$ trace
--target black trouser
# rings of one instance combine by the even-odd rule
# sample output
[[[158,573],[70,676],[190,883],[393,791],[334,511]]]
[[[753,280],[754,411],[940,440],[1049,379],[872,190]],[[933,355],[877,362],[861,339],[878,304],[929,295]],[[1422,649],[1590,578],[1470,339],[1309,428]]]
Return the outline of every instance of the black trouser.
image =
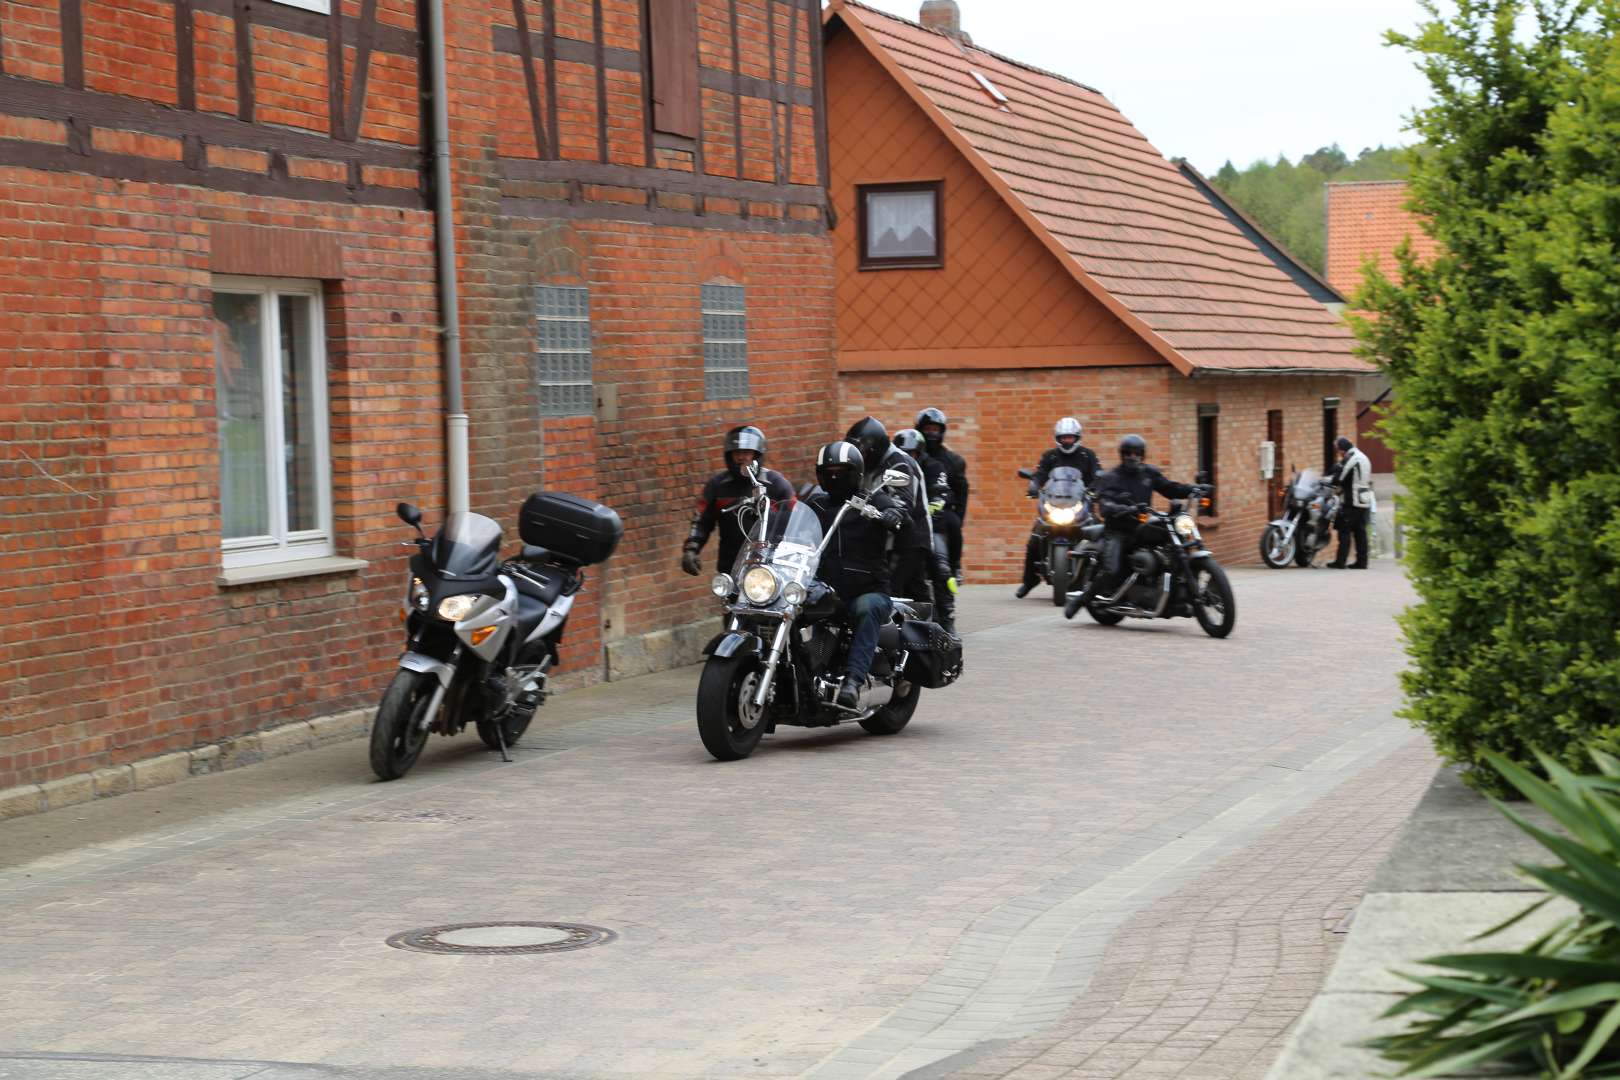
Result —
[[[932,571],[931,581],[935,603],[934,620],[949,629],[954,629],[955,598],[950,590],[949,579],[952,575],[952,568],[948,561],[948,545],[945,537],[936,532],[934,539],[934,549],[927,561]]]
[[[933,525],[936,535],[943,536],[950,565],[953,569],[961,567],[963,540],[963,523],[961,518],[954,510],[942,509],[933,516]]]
[[[1368,508],[1355,506],[1347,501],[1340,511],[1336,523],[1339,539],[1334,565],[1344,567],[1353,541],[1356,561],[1352,564],[1355,568],[1366,568],[1368,559],[1368,538],[1367,534]]]
[[[1129,552],[1139,547],[1152,546],[1169,541],[1164,525],[1154,520],[1140,524],[1133,516],[1125,519],[1107,524],[1103,542],[1103,569],[1106,582],[1116,589],[1123,579],[1125,559]]]
[[[893,556],[893,595],[925,603],[932,601],[933,593],[929,569],[930,553],[921,547],[896,551]]]
[[[1037,569],[1037,563],[1043,556],[1043,550],[1047,539],[1041,532],[1032,532],[1027,542],[1023,574],[1023,583],[1032,588],[1040,583],[1040,575]]]

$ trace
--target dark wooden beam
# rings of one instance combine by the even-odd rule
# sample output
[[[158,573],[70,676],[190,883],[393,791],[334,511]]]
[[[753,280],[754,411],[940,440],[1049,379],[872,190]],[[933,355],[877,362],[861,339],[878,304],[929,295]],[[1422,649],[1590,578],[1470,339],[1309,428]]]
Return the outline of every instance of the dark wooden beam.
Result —
[[[654,134],[654,107],[651,64],[652,46],[651,41],[649,0],[640,0],[638,5],[639,19],[639,38],[641,45],[638,56],[638,66],[640,71],[644,144],[644,164],[651,168],[656,162]],[[653,202],[653,193],[650,189],[648,193],[649,205]]]
[[[4,20],[0,18],[0,75],[4,74],[5,65],[4,60],[5,49],[4,44],[4,32],[3,28]]]
[[[779,139],[780,138],[778,96],[773,92],[770,97],[770,110],[771,140],[773,159],[773,177],[779,185],[783,180]],[[776,0],[765,0],[764,6],[767,20],[768,39],[769,81],[774,89],[777,77],[776,28]]]
[[[812,64],[811,106],[815,120],[815,135],[818,184],[825,190],[830,184],[830,161],[828,145],[827,111],[825,79],[824,40],[819,14],[819,3],[807,3],[807,8],[810,31],[810,41]]]
[[[595,52],[593,67],[596,85],[597,115],[598,159],[603,162],[609,161],[609,151],[607,117],[607,80],[605,64],[604,17],[602,0],[593,0],[592,9]]]
[[[177,104],[183,110],[194,111],[196,107],[194,26],[193,5],[192,0],[174,0],[174,19],[176,46]]]
[[[800,22],[800,0],[789,0],[791,14],[790,29],[787,47],[788,55],[787,86],[791,88],[797,86],[797,41]],[[784,148],[782,156],[783,166],[783,176],[779,177],[779,182],[790,182],[792,177],[793,149],[794,105],[791,98],[785,105],[786,118],[785,123]]]
[[[239,120],[249,123],[254,122],[254,93],[251,21],[249,11],[249,0],[233,0],[233,13],[236,51],[235,60],[237,99],[237,115]]]
[[[504,181],[551,183],[578,183],[635,189],[657,189],[668,193],[769,202],[789,202],[801,205],[821,205],[821,191],[817,185],[790,185],[663,169],[579,160],[545,161],[517,158],[501,158],[500,175]]]
[[[328,130],[332,139],[342,139],[344,134],[345,80],[344,64],[345,54],[343,32],[345,20],[335,11],[327,21]],[[342,0],[334,0],[340,12]]]
[[[126,96],[67,88],[11,75],[0,75],[0,100],[9,114],[66,122],[76,117],[91,125],[179,137],[193,134],[211,144],[329,160],[361,162],[375,166],[421,170],[425,162],[420,148],[371,143],[357,144],[334,141],[321,134],[247,122],[207,112],[191,113]]]
[[[821,219],[748,216],[736,214],[703,214],[660,207],[611,202],[572,202],[564,200],[504,197],[501,201],[501,212],[509,217],[531,219],[598,220],[624,221],[662,226],[739,232],[802,235],[823,235],[827,229]]]
[[[350,141],[358,140],[363,121],[369,77],[369,70],[377,24],[377,0],[363,0],[356,45],[356,58],[351,96],[347,104],[347,116],[345,124],[344,138]]]
[[[256,2],[250,6],[249,17],[254,24],[324,40],[329,33],[328,22],[341,19],[343,40],[354,41],[358,34],[359,17],[340,15],[334,10],[331,16],[274,2]],[[374,31],[374,51],[417,59],[420,51],[420,39],[417,30],[379,22]],[[234,19],[235,0],[194,0],[194,9]],[[339,0],[333,0],[334,9],[339,6]]]
[[[83,32],[81,0],[59,0],[59,19],[63,76],[63,84],[70,89],[82,89],[84,85],[84,67]]]
[[[556,0],[542,0],[543,32],[543,55],[546,79],[546,129],[553,156],[561,157],[559,133],[559,114],[557,98],[556,14]]]
[[[740,65],[739,27],[737,9],[737,0],[729,0],[730,38],[731,56],[729,88],[733,103],[734,151],[734,174],[737,179],[742,179],[744,174],[743,134],[741,115],[741,96],[739,87]],[[700,71],[700,88],[702,85],[702,75]]]
[[[526,0],[513,0],[513,10],[517,22],[519,54],[529,106],[530,117],[537,156],[543,159],[549,157],[548,143],[543,123],[534,59],[533,39],[528,29]]]

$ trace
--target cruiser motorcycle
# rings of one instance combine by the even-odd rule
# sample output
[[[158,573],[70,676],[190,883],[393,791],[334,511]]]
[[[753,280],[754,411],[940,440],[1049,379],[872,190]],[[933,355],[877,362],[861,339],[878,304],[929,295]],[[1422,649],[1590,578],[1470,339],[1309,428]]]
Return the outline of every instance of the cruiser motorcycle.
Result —
[[[1209,637],[1224,638],[1234,630],[1236,615],[1235,599],[1227,575],[1205,547],[1195,518],[1182,501],[1171,501],[1167,513],[1144,505],[1137,508],[1138,531],[1137,547],[1127,556],[1124,580],[1105,592],[1100,584],[1104,527],[1101,523],[1083,528],[1084,542],[1076,553],[1078,571],[1065,615],[1070,618],[1081,606],[1101,625],[1112,626],[1127,618],[1147,619],[1193,617]]]
[[[402,613],[408,640],[397,670],[381,701],[370,739],[370,765],[382,781],[400,779],[413,767],[432,732],[453,736],[472,723],[486,746],[510,760],[506,750],[521,738],[546,695],[545,686],[576,595],[585,583],[584,566],[607,560],[622,535],[622,522],[611,508],[569,495],[537,492],[526,501],[520,514],[521,552],[516,559],[500,560],[501,528],[493,519],[474,513],[451,513],[431,539],[421,529],[422,511],[409,503],[399,503],[397,513],[419,536],[402,544],[417,549],[410,562]]]
[[[1037,523],[1033,531],[1040,542],[1041,556],[1036,560],[1035,567],[1041,578],[1052,586],[1054,605],[1063,607],[1074,577],[1073,549],[1081,542],[1081,531],[1090,520],[1090,506],[1081,471],[1068,467],[1060,467],[1052,470],[1038,494]],[[1035,479],[1034,469],[1018,469],[1018,476],[1028,480]]]
[[[1284,568],[1291,562],[1300,567],[1307,567],[1330,542],[1332,526],[1340,507],[1340,497],[1332,485],[1313,469],[1295,470],[1286,491],[1286,503],[1283,516],[1269,523],[1262,534],[1259,545],[1261,558],[1269,568]]]
[[[708,644],[696,702],[697,727],[706,750],[719,761],[746,759],[778,724],[819,728],[854,721],[874,735],[894,735],[906,727],[917,707],[922,690],[949,686],[962,672],[962,642],[926,617],[927,606],[896,599],[892,621],[881,628],[877,653],[856,705],[848,710],[835,703],[851,635],[839,596],[815,577],[826,545],[849,513],[877,513],[862,497],[851,497],[825,532],[816,513],[802,502],[778,511],[759,493],[738,505],[748,539],[731,573],[716,575],[711,590],[724,604],[729,627]]]

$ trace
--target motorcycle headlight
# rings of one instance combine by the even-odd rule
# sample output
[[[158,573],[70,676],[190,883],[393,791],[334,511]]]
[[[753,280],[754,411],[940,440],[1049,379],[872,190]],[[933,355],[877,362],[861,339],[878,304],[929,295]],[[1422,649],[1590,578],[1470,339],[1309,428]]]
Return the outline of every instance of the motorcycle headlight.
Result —
[[[440,618],[452,622],[459,622],[465,619],[481,599],[478,595],[468,594],[464,594],[444,598],[438,605],[437,613]]]
[[[778,588],[777,578],[769,568],[762,566],[754,566],[744,573],[741,585],[743,595],[753,604],[762,605],[769,603],[776,595]]]
[[[1049,506],[1046,511],[1047,520],[1052,524],[1062,526],[1071,525],[1075,520],[1079,511],[1074,507],[1055,507]]]
[[[1184,539],[1190,538],[1196,534],[1196,524],[1191,516],[1182,513],[1174,519],[1173,526],[1177,534]]]
[[[734,587],[734,582],[730,575],[722,573],[716,575],[711,581],[711,592],[716,596],[723,599],[730,595]]]
[[[796,606],[804,602],[807,596],[807,591],[804,585],[793,580],[784,586],[782,592],[783,598],[786,603]]]
[[[430,598],[429,591],[422,580],[417,577],[412,577],[408,593],[408,605],[419,611],[427,611],[430,605]]]

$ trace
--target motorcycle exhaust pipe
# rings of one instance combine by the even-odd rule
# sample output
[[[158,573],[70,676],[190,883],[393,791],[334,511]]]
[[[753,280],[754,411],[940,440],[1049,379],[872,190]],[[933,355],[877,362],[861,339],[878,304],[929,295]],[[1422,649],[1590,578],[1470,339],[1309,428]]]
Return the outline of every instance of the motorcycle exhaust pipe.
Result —
[[[1163,576],[1159,601],[1151,617],[1156,618],[1161,616],[1167,606],[1172,586],[1172,574],[1167,571]]]

